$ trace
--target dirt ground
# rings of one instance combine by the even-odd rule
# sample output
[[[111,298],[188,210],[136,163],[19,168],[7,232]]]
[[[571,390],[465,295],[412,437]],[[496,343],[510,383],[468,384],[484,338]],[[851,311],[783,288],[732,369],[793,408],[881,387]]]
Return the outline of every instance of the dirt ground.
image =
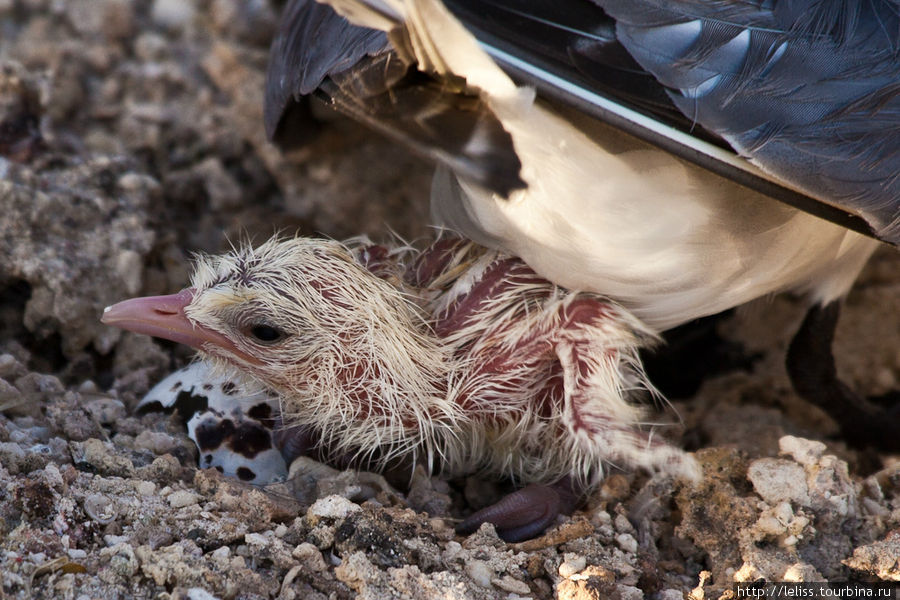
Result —
[[[278,230],[339,238],[365,233],[384,241],[392,230],[407,240],[425,237],[430,166],[346,121],[327,123],[311,145],[285,157],[265,141],[262,125],[262,88],[267,47],[277,20],[277,7],[264,0],[0,0],[0,522],[0,598],[157,599],[494,598],[728,598],[734,581],[900,581],[900,459],[851,449],[835,439],[836,423],[792,392],[783,365],[785,347],[803,315],[802,303],[782,297],[756,302],[719,322],[718,331],[756,357],[748,368],[710,377],[692,397],[672,401],[684,427],[673,433],[702,463],[705,478],[696,488],[631,473],[612,473],[588,506],[535,541],[506,545],[489,526],[466,538],[454,535],[449,517],[478,489],[475,482],[444,482],[420,473],[408,495],[370,488],[371,476],[326,472],[302,498],[288,483],[259,489],[196,467],[196,448],[177,421],[160,414],[135,415],[136,403],[153,384],[192,356],[185,348],[108,328],[98,322],[103,307],[127,297],[175,292],[187,284],[191,251],[220,251],[237,238],[264,239]],[[835,349],[842,374],[849,384],[874,394],[900,388],[900,254],[885,248],[876,255],[847,301]]]

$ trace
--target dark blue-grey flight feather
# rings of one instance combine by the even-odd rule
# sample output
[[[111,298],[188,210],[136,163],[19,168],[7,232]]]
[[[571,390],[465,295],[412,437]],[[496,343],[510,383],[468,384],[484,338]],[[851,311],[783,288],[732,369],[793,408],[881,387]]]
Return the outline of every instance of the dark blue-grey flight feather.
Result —
[[[267,133],[276,142],[287,146],[302,140],[313,125],[308,116],[307,96],[313,96],[384,134],[395,138],[414,150],[504,195],[525,185],[520,176],[521,163],[514,150],[509,134],[478,95],[466,91],[464,83],[431,78],[418,71],[394,52],[383,32],[353,26],[327,6],[311,0],[292,0],[287,5],[270,53],[264,114]]]
[[[771,0],[767,1],[633,0],[595,0],[616,22],[617,37],[635,60],[667,88],[670,98],[689,119],[723,137],[738,151],[766,171],[819,198],[862,216],[883,240],[900,244],[900,4],[895,0]]]
[[[267,135],[277,140],[289,112],[315,91],[329,75],[346,71],[368,56],[377,56],[390,51],[390,46],[383,32],[352,25],[334,13],[331,8],[311,0],[297,0],[287,5],[282,15],[278,34],[273,42],[269,57],[264,109],[264,119]],[[290,135],[297,135],[293,128]]]

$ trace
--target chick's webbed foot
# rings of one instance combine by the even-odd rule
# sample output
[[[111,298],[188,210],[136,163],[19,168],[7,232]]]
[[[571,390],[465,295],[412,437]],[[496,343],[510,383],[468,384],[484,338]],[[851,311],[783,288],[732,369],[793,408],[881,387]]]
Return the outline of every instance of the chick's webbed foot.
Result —
[[[849,387],[838,378],[832,348],[832,344],[840,310],[838,301],[823,306],[819,305],[811,308],[789,346],[786,362],[788,372],[795,389],[801,397],[820,406],[837,422],[845,439],[854,446],[861,447],[869,446],[888,451],[900,451],[900,394],[896,391],[877,397],[867,398]]]
[[[462,535],[467,535],[474,532],[485,522],[493,523],[500,538],[508,542],[516,542],[535,537],[540,534],[555,521],[558,515],[571,513],[578,503],[569,479],[564,479],[552,485],[531,484],[504,497],[498,502],[474,513],[457,525],[456,532]]]

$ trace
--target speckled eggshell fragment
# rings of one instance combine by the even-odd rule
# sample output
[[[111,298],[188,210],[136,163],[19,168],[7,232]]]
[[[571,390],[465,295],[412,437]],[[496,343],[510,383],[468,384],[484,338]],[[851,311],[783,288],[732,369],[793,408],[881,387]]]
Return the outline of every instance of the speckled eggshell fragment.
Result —
[[[277,397],[263,391],[252,393],[244,392],[238,383],[212,369],[208,363],[200,361],[191,364],[169,375],[150,390],[138,405],[138,412],[160,411],[178,414],[186,425],[189,437],[194,441],[200,452],[200,468],[217,468],[224,474],[251,483],[262,485],[285,479],[287,472],[287,466],[280,452],[273,444],[272,431],[277,419],[279,408]]]

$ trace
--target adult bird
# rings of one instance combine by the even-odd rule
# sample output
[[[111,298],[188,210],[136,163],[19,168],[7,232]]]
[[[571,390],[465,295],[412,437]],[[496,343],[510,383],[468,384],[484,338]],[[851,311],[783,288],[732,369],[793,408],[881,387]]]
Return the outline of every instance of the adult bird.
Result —
[[[405,143],[439,163],[431,197],[434,220],[481,243],[520,256],[538,273],[561,286],[610,295],[658,332],[780,291],[807,296],[811,308],[788,349],[787,367],[797,393],[831,413],[849,441],[900,450],[899,409],[868,400],[839,381],[831,349],[841,301],[880,241],[900,244],[900,4],[895,0],[866,1],[560,0],[321,0],[290,0],[270,55],[265,109],[267,133],[280,144],[300,139],[309,99],[317,99]]]

